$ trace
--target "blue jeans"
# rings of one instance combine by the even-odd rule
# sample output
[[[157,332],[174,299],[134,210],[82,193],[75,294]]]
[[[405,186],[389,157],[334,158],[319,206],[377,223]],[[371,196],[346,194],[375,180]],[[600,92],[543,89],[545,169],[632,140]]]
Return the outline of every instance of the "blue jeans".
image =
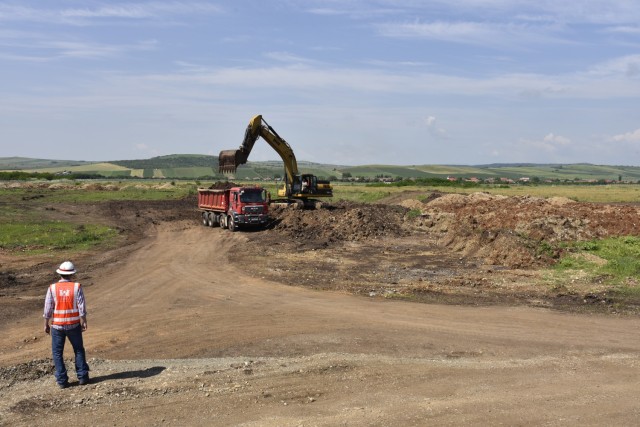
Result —
[[[68,338],[73,348],[75,355],[75,369],[78,380],[88,380],[89,376],[89,367],[86,361],[85,350],[83,344],[82,330],[80,324],[77,327],[69,330],[60,330],[51,328],[52,346],[52,354],[56,372],[55,373],[57,383],[61,385],[68,383],[68,376],[66,367],[63,358],[63,354],[66,338]]]

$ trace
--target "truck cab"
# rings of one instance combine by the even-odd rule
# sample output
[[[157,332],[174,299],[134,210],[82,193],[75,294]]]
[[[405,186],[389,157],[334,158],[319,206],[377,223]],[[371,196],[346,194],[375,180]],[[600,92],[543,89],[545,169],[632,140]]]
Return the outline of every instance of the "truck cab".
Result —
[[[268,218],[268,195],[266,190],[260,187],[235,187],[230,189],[229,206],[227,210],[226,227],[233,231],[238,227],[243,226],[262,226],[266,225]]]

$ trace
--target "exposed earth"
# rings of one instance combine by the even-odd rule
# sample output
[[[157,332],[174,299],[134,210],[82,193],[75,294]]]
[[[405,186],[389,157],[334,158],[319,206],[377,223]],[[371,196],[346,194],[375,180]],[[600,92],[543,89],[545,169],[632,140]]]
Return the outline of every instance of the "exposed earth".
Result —
[[[425,193],[406,193],[373,205],[338,203],[321,210],[278,209],[272,212],[274,220],[267,230],[236,232],[201,226],[194,199],[156,202],[110,202],[89,206],[47,204],[36,198],[23,200],[25,209],[40,209],[43,217],[60,218],[80,224],[99,222],[118,228],[121,238],[119,246],[86,253],[74,258],[88,300],[89,328],[84,337],[93,377],[90,385],[78,387],[69,358],[72,387],[59,391],[52,376],[49,339],[42,330],[41,310],[47,284],[56,279],[54,270],[61,261],[55,254],[26,257],[0,252],[0,419],[0,425],[193,425],[294,426],[459,425],[463,424],[636,425],[640,415],[640,321],[636,302],[622,304],[595,283],[577,275],[562,283],[547,280],[541,268],[553,264],[568,241],[640,233],[638,206],[576,203],[568,199]]]

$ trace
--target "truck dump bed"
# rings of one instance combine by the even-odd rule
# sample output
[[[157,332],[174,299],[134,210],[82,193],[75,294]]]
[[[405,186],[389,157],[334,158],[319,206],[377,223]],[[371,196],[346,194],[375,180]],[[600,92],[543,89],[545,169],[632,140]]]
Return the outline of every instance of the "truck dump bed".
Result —
[[[211,210],[219,212],[225,212],[229,204],[230,190],[228,189],[198,189],[198,208],[201,209]]]

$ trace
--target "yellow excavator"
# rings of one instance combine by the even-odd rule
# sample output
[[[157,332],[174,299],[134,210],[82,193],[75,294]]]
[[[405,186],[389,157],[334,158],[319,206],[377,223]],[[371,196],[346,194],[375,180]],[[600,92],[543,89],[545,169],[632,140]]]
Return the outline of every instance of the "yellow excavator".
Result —
[[[285,170],[284,186],[278,189],[278,197],[282,200],[274,200],[274,202],[283,202],[289,204],[302,205],[306,207],[316,207],[319,203],[318,198],[333,197],[332,187],[329,181],[320,180],[313,174],[300,174],[295,156],[290,146],[260,115],[256,115],[250,121],[245,133],[242,145],[236,150],[224,150],[219,153],[219,173],[234,173],[239,165],[245,164],[254,145],[258,138],[262,137],[279,155],[283,161]]]

